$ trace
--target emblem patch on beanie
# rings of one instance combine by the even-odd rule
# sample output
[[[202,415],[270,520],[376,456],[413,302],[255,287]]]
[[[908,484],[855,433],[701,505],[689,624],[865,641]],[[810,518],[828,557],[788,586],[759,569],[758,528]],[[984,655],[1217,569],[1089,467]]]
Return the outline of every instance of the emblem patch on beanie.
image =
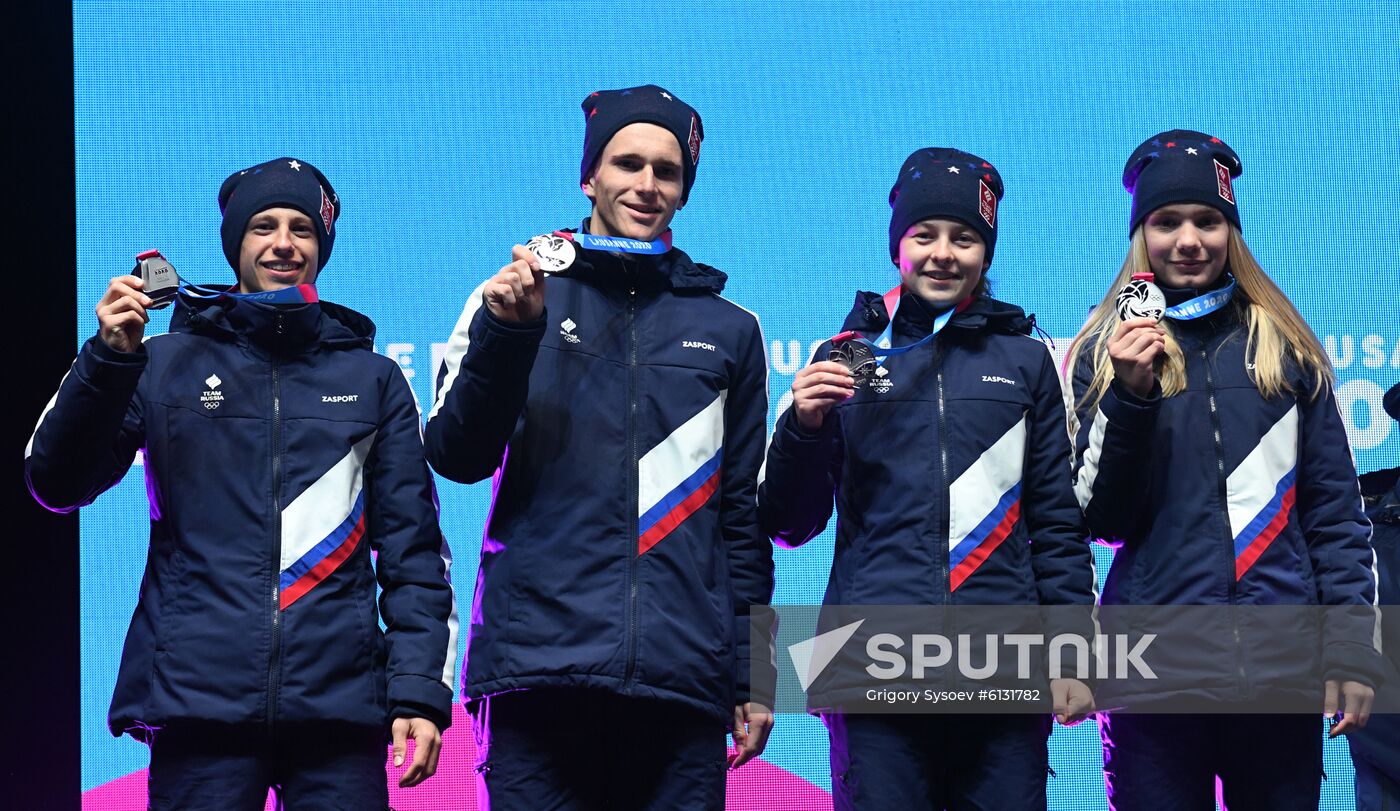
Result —
[[[1221,198],[1233,205],[1235,204],[1231,183],[1231,174],[1229,169],[1218,160],[1214,160],[1214,164],[1217,181],[1218,193]]]
[[[692,164],[698,164],[698,159],[701,141],[697,116],[693,114],[691,116],[688,140],[687,142]]]
[[[334,206],[330,198],[323,187],[320,189],[321,195],[321,204],[319,210],[320,216],[325,226],[327,233],[333,232],[334,212]]]
[[[979,179],[979,213],[989,226],[995,228],[997,201],[996,196],[983,179]]]

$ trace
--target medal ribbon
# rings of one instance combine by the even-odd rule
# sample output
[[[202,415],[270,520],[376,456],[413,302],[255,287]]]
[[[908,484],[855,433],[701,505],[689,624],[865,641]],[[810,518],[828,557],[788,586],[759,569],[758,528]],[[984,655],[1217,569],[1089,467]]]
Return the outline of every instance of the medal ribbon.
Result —
[[[1190,320],[1200,318],[1219,310],[1231,301],[1237,282],[1232,278],[1229,284],[1224,288],[1195,297],[1178,305],[1166,308],[1165,316],[1177,320]]]
[[[209,300],[224,297],[253,301],[261,303],[282,305],[315,303],[319,301],[316,289],[312,284],[303,284],[275,290],[246,293],[235,292],[231,289],[226,289],[193,284],[182,280],[179,289],[181,294],[197,299]]]
[[[666,253],[671,249],[672,239],[672,231],[668,229],[653,241],[645,241],[622,237],[599,236],[580,232],[555,231],[554,234],[571,241],[586,249],[636,254],[657,255]]]
[[[176,289],[179,293],[195,299],[207,300],[228,297],[271,304],[297,304],[314,303],[319,300],[315,287],[310,284],[302,284],[277,290],[242,293],[229,289],[194,284],[184,280],[167,260],[166,265],[175,276],[178,284]],[[143,260],[157,258],[164,259],[160,252],[152,250],[137,255],[138,271]],[[166,301],[174,297],[173,293],[166,296],[160,296],[168,287],[155,291],[158,301]]]
[[[888,323],[878,338],[873,343],[855,331],[846,331],[832,338],[832,342],[853,341],[867,346],[876,358],[892,357],[911,351],[928,343],[949,323],[953,315],[966,309],[975,298],[970,296],[936,317],[929,334],[914,343],[895,348],[891,347],[894,318],[901,298],[902,285],[894,288],[882,296],[883,302],[889,317]]]

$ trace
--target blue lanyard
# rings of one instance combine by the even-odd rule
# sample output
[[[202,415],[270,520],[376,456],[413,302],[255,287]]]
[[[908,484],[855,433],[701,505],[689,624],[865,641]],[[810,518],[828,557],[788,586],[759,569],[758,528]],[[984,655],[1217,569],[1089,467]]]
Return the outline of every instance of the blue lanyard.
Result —
[[[1219,310],[1231,301],[1237,282],[1232,278],[1230,283],[1224,288],[1195,297],[1178,305],[1165,309],[1165,316],[1177,320],[1190,320],[1203,317]]]
[[[891,346],[894,318],[900,302],[902,285],[887,292],[882,298],[888,317],[888,323],[877,339],[872,342],[853,331],[844,332],[832,338],[833,343],[848,340],[868,346],[875,358],[884,358],[896,356],[911,351],[928,343],[949,323],[953,315],[965,309],[973,302],[973,297],[967,298],[935,318],[932,329],[928,335],[914,343],[895,348]]]
[[[182,295],[201,300],[209,300],[226,297],[268,304],[285,305],[315,303],[319,301],[318,294],[313,284],[302,284],[276,290],[242,293],[231,290],[194,284],[181,281],[179,289]]]
[[[639,240],[622,237],[602,236],[579,232],[555,232],[559,236],[576,241],[582,248],[611,252],[656,255],[665,253],[671,249],[671,233],[669,229],[657,239],[650,241]]]

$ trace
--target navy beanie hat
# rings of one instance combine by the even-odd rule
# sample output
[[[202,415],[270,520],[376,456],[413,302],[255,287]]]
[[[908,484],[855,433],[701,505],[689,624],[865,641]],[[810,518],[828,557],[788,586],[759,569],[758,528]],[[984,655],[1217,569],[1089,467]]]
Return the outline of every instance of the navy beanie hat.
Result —
[[[1123,173],[1123,185],[1133,196],[1129,234],[1133,232],[1146,216],[1159,207],[1177,203],[1198,203],[1218,208],[1238,230],[1242,228],[1231,180],[1242,174],[1242,165],[1236,153],[1220,139],[1204,133],[1188,130],[1170,130],[1152,137],[1137,147],[1128,160]]]
[[[1386,392],[1383,398],[1383,406],[1385,411],[1395,420],[1400,421],[1400,383],[1397,383]]]
[[[686,202],[695,179],[701,142],[704,136],[701,119],[694,109],[659,86],[646,85],[637,87],[594,92],[585,99],[581,105],[586,117],[586,128],[580,182],[585,182],[606,145],[619,130],[633,123],[652,123],[668,130],[677,138],[682,156],[683,180],[682,205]]]
[[[272,207],[285,206],[300,210],[315,222],[318,239],[318,273],[326,264],[332,251],[335,235],[334,224],[341,212],[341,204],[332,186],[323,174],[309,163],[285,157],[254,166],[231,175],[224,181],[219,191],[218,200],[223,219],[220,229],[224,254],[235,271],[239,271],[239,258],[242,240],[249,220],[259,212]]]
[[[1005,196],[1001,176],[990,163],[972,154],[949,148],[923,148],[910,155],[905,161],[889,195],[892,213],[889,231],[891,259],[898,262],[899,244],[908,227],[923,220],[936,217],[948,217],[964,222],[978,232],[985,242],[987,261],[991,260],[995,246],[998,202]]]

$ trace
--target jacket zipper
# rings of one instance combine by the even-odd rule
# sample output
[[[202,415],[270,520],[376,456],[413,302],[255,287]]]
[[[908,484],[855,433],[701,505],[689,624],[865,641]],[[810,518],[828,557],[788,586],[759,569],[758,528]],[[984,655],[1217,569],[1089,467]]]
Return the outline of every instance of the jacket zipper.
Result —
[[[280,401],[280,378],[278,357],[274,354],[272,359],[271,372],[273,403],[272,489],[273,507],[273,525],[270,568],[271,624],[271,638],[268,671],[267,726],[273,728],[280,677],[280,645],[281,619],[280,596],[282,449],[282,439]],[[282,317],[279,313],[277,317],[277,333],[283,332]]]
[[[947,541],[950,533],[950,488],[947,443],[946,408],[942,364],[943,354],[940,342],[935,339],[934,360],[936,371],[938,438],[941,479],[939,484],[942,495],[940,510],[940,531],[938,535],[942,548],[938,550],[942,580],[942,596],[944,605],[951,605],[951,589],[950,552]]]
[[[627,314],[630,348],[627,430],[629,451],[628,477],[629,509],[628,527],[629,561],[628,651],[624,681],[624,688],[630,687],[635,677],[637,646],[637,623],[639,544],[639,462],[637,428],[638,424],[639,393],[638,341],[636,321],[636,288],[635,269],[628,267],[628,297]]]
[[[1228,489],[1224,461],[1222,430],[1216,398],[1216,388],[1210,366],[1207,348],[1202,346],[1200,353],[1206,377],[1209,404],[1217,466],[1218,497],[1225,530],[1224,536],[1228,569],[1227,584],[1238,681],[1238,686],[1242,691],[1247,684],[1242,659],[1242,644],[1236,607],[1237,589],[1233,533],[1228,512]]]

